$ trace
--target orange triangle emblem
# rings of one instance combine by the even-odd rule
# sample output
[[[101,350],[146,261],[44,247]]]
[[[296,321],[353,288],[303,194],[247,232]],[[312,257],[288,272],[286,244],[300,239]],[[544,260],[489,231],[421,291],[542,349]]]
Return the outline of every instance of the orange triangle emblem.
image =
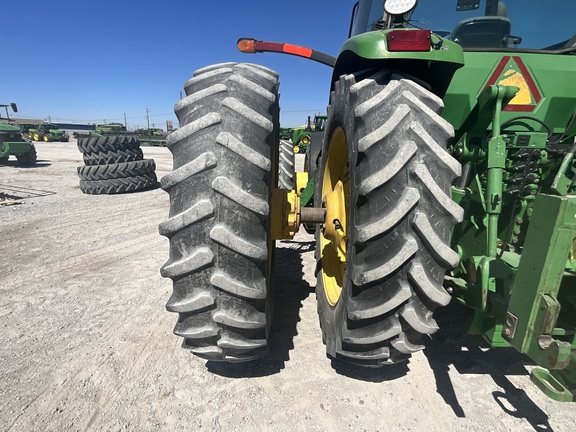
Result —
[[[493,84],[509,86],[515,86],[520,89],[514,98],[508,104],[503,110],[506,111],[532,112],[536,107],[542,98],[541,94],[525,64],[519,56],[504,56],[499,63],[491,76],[485,86],[486,87]]]

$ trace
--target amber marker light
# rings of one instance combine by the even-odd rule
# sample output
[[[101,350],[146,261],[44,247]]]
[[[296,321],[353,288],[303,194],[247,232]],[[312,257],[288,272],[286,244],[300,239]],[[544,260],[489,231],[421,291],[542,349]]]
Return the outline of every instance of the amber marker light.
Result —
[[[290,44],[284,43],[256,40],[252,38],[240,38],[237,42],[237,47],[240,52],[252,54],[257,53],[272,52],[293,55],[313,60],[326,65],[330,67],[334,67],[336,62],[336,58],[328,54],[313,50],[312,49]]]
[[[256,51],[255,45],[256,43],[255,39],[247,39],[243,38],[245,39],[239,39],[237,43],[237,48],[238,48],[240,52],[253,54],[257,52]]]

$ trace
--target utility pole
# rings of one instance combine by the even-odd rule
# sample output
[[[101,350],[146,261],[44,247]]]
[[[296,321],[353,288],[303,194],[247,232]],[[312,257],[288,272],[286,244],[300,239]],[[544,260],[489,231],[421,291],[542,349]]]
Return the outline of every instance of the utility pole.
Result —
[[[127,124],[126,113],[124,113],[125,128],[127,129]]]
[[[146,115],[147,125],[147,129],[150,129],[149,120],[149,110],[150,109],[146,108]]]

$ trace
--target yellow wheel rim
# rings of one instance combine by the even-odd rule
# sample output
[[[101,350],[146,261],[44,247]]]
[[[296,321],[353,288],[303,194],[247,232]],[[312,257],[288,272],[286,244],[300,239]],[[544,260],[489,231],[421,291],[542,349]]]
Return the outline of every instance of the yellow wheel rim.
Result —
[[[346,137],[343,128],[337,128],[330,140],[322,183],[322,203],[326,210],[326,217],[325,224],[320,234],[321,262],[321,273],[325,294],[328,302],[332,307],[337,304],[341,295],[346,267],[346,258],[348,235],[348,226],[350,210],[350,176],[348,158],[348,149]]]
[[[36,133],[34,133],[33,137],[35,141],[39,141],[39,135]]]
[[[47,142],[48,142],[48,137],[46,136],[44,136],[44,141]]]
[[[298,145],[295,145],[293,148],[294,153],[299,153],[300,151],[300,149]]]

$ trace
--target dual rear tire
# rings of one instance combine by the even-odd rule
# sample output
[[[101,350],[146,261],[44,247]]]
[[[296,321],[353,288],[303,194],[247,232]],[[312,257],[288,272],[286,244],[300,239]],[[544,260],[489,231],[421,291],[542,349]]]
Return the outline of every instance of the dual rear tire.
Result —
[[[451,297],[442,287],[445,271],[458,264],[458,255],[449,247],[450,227],[462,220],[463,212],[450,198],[451,181],[460,174],[460,166],[445,150],[454,130],[440,115],[442,100],[408,77],[384,70],[341,76],[333,91],[316,179],[315,203],[325,205],[331,216],[317,232],[317,294],[319,318],[328,355],[369,367],[402,361],[421,348],[420,339],[438,328],[432,316],[435,307],[447,304]],[[278,142],[278,78],[274,71],[250,64],[225,63],[198,70],[185,86],[187,96],[174,107],[182,128],[169,136],[167,145],[174,157],[174,171],[162,179],[162,186],[170,195],[170,216],[158,229],[170,240],[170,256],[160,273],[173,280],[173,293],[165,307],[179,316],[174,332],[184,338],[184,345],[204,359],[229,362],[246,361],[265,355],[272,308],[272,267],[274,243],[270,236],[270,207],[272,188],[293,188],[282,148]]]
[[[405,360],[414,352],[422,349],[421,337],[435,332],[438,327],[432,316],[434,309],[450,302],[450,296],[442,286],[445,271],[459,264],[459,255],[449,247],[450,227],[462,220],[463,210],[451,200],[451,183],[460,173],[460,164],[446,152],[446,146],[453,133],[453,127],[439,116],[443,100],[409,78],[388,69],[341,76],[332,93],[315,194],[315,203],[325,203],[328,209],[326,223],[316,234],[318,312],[328,356],[366,366],[378,366]],[[334,212],[330,200],[341,200]]]
[[[173,279],[173,292],[166,306],[169,311],[179,313],[174,333],[184,338],[184,345],[197,355],[208,360],[233,362],[248,361],[265,355],[272,309],[271,279],[274,243],[270,235],[270,205],[272,190],[277,184],[279,115],[277,74],[268,69],[250,64],[225,63],[198,70],[185,85],[186,97],[177,103],[175,108],[181,127],[167,138],[167,146],[174,157],[174,171],[160,180],[162,188],[170,194],[170,217],[159,226],[159,232],[170,239],[170,257],[161,269],[161,275]]]

